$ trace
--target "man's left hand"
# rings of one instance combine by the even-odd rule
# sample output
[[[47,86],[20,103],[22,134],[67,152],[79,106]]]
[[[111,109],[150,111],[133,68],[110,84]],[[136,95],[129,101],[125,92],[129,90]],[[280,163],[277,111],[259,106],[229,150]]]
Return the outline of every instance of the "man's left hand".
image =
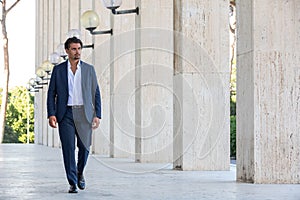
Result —
[[[93,120],[92,125],[92,129],[97,129],[98,128],[100,123],[100,119],[98,117],[94,117]]]

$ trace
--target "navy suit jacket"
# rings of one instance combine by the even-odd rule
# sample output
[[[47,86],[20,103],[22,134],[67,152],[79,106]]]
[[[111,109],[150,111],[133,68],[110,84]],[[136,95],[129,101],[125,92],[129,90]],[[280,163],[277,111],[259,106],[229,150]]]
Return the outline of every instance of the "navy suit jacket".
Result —
[[[48,118],[51,116],[56,116],[58,124],[62,120],[64,116],[67,109],[68,95],[68,61],[67,61],[55,66],[53,69],[48,89],[47,102],[47,108]],[[81,80],[83,101],[86,118],[90,124],[95,116],[101,119],[101,103],[100,90],[99,88],[95,70],[93,66],[86,63],[80,60],[81,68]]]

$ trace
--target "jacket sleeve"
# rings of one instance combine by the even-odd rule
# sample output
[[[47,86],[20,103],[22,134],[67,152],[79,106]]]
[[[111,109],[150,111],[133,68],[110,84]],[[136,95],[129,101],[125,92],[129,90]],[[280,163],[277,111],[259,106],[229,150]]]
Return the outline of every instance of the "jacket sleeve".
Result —
[[[98,84],[97,85],[95,95],[95,112],[97,117],[101,119],[101,99],[100,90]]]
[[[55,116],[56,114],[55,104],[56,98],[56,73],[55,66],[51,75],[50,83],[49,84],[47,96],[47,113],[48,119],[51,116]]]
[[[94,107],[95,111],[95,115],[99,118],[101,119],[102,115],[101,117],[101,95],[96,74],[94,67],[92,67],[93,78],[94,92],[95,96],[94,97],[94,101],[95,105]]]

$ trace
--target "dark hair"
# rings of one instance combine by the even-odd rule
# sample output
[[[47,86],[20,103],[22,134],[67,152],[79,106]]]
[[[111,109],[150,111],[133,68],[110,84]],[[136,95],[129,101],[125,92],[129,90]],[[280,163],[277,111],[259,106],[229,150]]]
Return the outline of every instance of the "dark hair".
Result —
[[[73,38],[68,38],[64,44],[65,49],[69,49],[71,43],[80,43],[81,47],[83,46],[82,41],[76,37],[71,37]]]

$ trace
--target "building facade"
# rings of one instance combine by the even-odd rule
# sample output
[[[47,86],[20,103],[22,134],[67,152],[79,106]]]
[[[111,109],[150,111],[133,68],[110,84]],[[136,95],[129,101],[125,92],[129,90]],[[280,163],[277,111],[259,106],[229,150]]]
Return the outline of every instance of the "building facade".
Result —
[[[94,44],[94,48],[83,48],[82,59],[94,65],[98,76],[102,99],[102,117],[100,128],[93,133],[93,144],[90,150],[94,153],[112,157],[130,158],[138,162],[172,162],[174,169],[189,170],[230,170],[229,150],[230,146],[229,93],[230,76],[229,59],[229,27],[228,22],[229,4],[227,0],[214,1],[200,0],[160,0],[156,1],[146,0],[124,0],[119,10],[139,7],[139,14],[113,15],[103,4],[101,0],[36,0],[37,19],[36,40],[36,67],[40,66],[53,52],[57,51],[57,46],[65,41],[70,30],[79,28],[84,45]],[[293,0],[283,2],[267,0],[237,1],[238,46],[237,53],[238,57],[237,130],[237,180],[258,183],[300,183],[300,133],[298,129],[299,77],[298,70],[299,60],[296,51],[300,41],[299,16],[296,11],[300,6],[300,2]],[[59,147],[58,131],[48,126],[46,108],[47,85],[42,91],[36,94],[35,103],[35,140],[37,144]],[[99,31],[113,29],[113,35],[92,35],[82,27],[80,16],[87,10],[94,10],[100,17]],[[280,30],[284,26],[289,32]]]

